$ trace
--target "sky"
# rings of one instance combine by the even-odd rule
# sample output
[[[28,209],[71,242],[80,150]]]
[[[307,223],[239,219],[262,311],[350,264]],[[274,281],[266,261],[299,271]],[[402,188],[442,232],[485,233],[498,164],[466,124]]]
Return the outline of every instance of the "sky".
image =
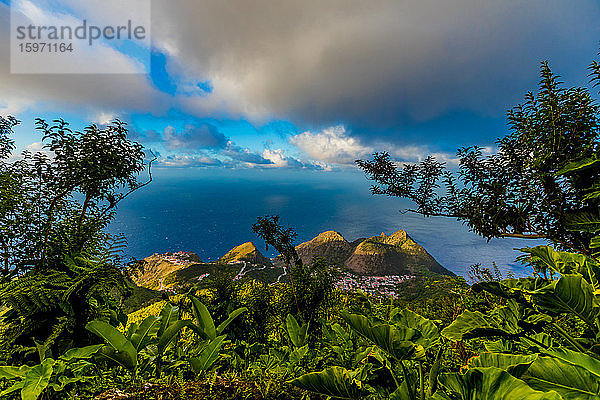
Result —
[[[102,44],[102,61],[108,66],[118,65],[132,74],[14,74],[10,72],[10,18],[11,10],[31,20],[43,16],[59,20],[93,18],[110,22],[116,15],[104,1],[64,0],[0,0],[0,116],[13,115],[23,121],[14,133],[19,148],[40,149],[40,136],[34,129],[34,118],[64,118],[79,130],[89,123],[104,124],[116,117],[128,123],[130,136],[158,154],[157,166],[167,168],[272,168],[328,171],[353,168],[354,161],[377,151],[388,150],[397,161],[416,162],[430,155],[455,164],[455,150],[461,146],[478,145],[493,151],[495,140],[507,134],[506,110],[522,101],[526,92],[537,87],[540,63],[545,59],[570,87],[588,84],[586,67],[598,54],[600,39],[600,3],[596,0],[551,1],[411,0],[378,1],[332,0],[283,1],[155,0],[147,3],[151,10],[151,39],[141,47]],[[140,62],[142,54],[149,54],[149,63]]]

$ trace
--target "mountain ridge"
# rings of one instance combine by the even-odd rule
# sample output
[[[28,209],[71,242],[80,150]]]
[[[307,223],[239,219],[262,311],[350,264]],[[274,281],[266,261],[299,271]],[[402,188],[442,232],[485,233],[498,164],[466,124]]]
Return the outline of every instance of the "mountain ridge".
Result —
[[[318,256],[327,259],[330,263],[347,268],[352,272],[361,275],[383,276],[388,275],[424,275],[428,273],[436,273],[446,275],[455,275],[442,266],[421,246],[410,237],[405,230],[401,229],[389,235],[383,234],[366,238],[362,238],[349,242],[340,234],[334,231],[325,231],[310,241],[299,244],[296,249],[303,263],[308,263]]]
[[[416,242],[403,230],[399,230],[389,235],[384,234],[348,241],[338,231],[330,230],[321,233],[312,239],[296,246],[296,251],[304,264],[309,264],[316,258],[325,258],[330,264],[340,267],[350,273],[360,276],[397,276],[410,277],[432,274],[455,275],[442,266],[421,246]],[[278,256],[271,260],[262,254],[253,242],[247,242],[234,247],[226,253],[216,262],[203,263],[197,255],[187,252],[167,253],[163,255],[155,254],[144,259],[148,266],[135,280],[136,284],[152,289],[166,290],[194,282],[209,274],[212,269],[224,266],[232,270],[236,279],[246,276],[273,281],[281,281],[285,279],[286,271],[282,256]]]

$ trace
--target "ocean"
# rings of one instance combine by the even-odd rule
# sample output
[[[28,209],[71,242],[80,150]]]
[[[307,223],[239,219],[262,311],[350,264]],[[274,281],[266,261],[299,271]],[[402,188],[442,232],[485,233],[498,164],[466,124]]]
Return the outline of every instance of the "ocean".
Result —
[[[265,251],[264,243],[257,238],[250,228],[259,216],[280,214],[282,224],[293,227],[298,232],[297,243],[304,242],[327,230],[337,230],[349,241],[382,233],[390,234],[402,228],[441,264],[458,275],[466,276],[469,266],[477,263],[490,267],[494,261],[504,272],[511,271],[517,276],[529,275],[530,271],[514,260],[520,253],[516,249],[542,243],[521,239],[493,239],[489,241],[474,234],[459,222],[452,219],[437,217],[425,218],[417,214],[400,212],[410,207],[410,202],[401,199],[372,195],[369,190],[371,184],[360,171],[343,171],[331,172],[296,170],[253,169],[249,170],[154,168],[153,182],[135,192],[120,203],[115,220],[109,227],[109,233],[123,233],[128,241],[127,256],[142,258],[157,252],[191,251],[197,253],[203,261],[215,261],[233,247],[244,242],[253,241],[264,254],[270,257],[275,255],[271,249]]]

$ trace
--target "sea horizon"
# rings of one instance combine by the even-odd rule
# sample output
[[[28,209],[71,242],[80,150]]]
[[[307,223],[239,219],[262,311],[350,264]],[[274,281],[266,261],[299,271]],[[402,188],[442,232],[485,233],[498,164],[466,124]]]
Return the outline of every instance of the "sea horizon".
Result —
[[[476,264],[491,268],[494,262],[505,275],[509,270],[516,276],[530,275],[531,271],[514,260],[521,253],[515,249],[536,245],[542,242],[520,239],[493,239],[489,241],[475,234],[458,221],[448,218],[423,216],[404,211],[412,206],[409,201],[369,193],[370,183],[359,170],[343,170],[324,173],[304,170],[277,171],[266,169],[259,170],[198,168],[174,169],[154,168],[153,182],[133,193],[119,205],[117,216],[107,231],[113,234],[124,234],[128,241],[125,256],[140,259],[158,253],[189,251],[197,253],[204,262],[216,261],[232,248],[245,242],[253,242],[264,255],[271,258],[278,254],[271,248],[266,252],[264,243],[252,231],[251,227],[257,217],[267,215],[280,215],[282,224],[293,227],[297,231],[296,245],[306,241],[327,230],[337,231],[349,241],[382,234],[390,234],[401,229],[422,246],[442,265],[457,275],[467,277],[469,266]]]

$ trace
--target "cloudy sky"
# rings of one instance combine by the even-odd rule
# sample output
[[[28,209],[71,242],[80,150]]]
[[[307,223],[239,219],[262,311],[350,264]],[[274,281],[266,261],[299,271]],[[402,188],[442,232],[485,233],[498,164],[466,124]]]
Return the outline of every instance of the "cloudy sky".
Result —
[[[14,115],[23,121],[15,135],[20,148],[37,148],[40,138],[33,128],[34,117],[63,117],[79,129],[88,123],[104,123],[116,117],[127,122],[133,136],[160,155],[159,164],[166,167],[337,169],[350,167],[355,159],[379,150],[388,150],[400,161],[417,161],[430,153],[451,162],[457,147],[475,144],[493,147],[495,139],[506,134],[505,112],[537,85],[540,61],[547,60],[568,85],[586,85],[586,67],[596,56],[600,40],[600,1],[548,1],[415,0],[365,1],[343,0],[287,1],[151,0],[151,40],[144,50],[151,53],[151,62],[138,74],[10,74],[10,6],[25,18],[83,19],[94,18],[109,22],[115,15],[102,1],[54,0],[0,0],[0,115]],[[139,67],[140,49],[106,46],[101,61],[133,70]]]

